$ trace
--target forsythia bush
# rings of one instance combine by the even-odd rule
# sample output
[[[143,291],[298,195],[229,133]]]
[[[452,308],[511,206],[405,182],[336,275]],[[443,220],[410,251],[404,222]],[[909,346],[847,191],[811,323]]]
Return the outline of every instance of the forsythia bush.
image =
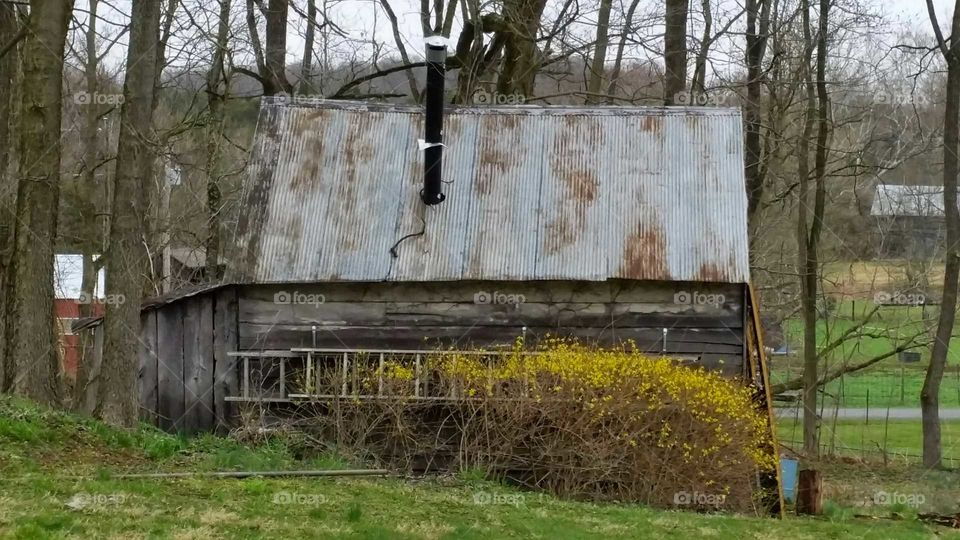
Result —
[[[767,418],[753,403],[753,388],[702,369],[682,366],[669,359],[649,356],[630,350],[597,350],[566,340],[550,340],[536,351],[525,351],[519,344],[510,352],[486,357],[442,350],[426,360],[434,390],[450,399],[429,402],[400,398],[353,404],[354,441],[384,461],[399,465],[432,464],[433,468],[482,468],[496,475],[569,497],[640,502],[664,506],[762,512],[756,473],[775,469],[775,461]],[[409,368],[388,362],[377,374],[397,395],[400,388],[408,388],[414,374]]]

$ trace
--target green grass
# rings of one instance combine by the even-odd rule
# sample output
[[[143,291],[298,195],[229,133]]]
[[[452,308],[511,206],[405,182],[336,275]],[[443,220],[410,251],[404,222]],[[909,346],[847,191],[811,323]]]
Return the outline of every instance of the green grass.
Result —
[[[145,428],[132,432],[117,431],[93,422],[0,397],[0,537],[19,538],[381,538],[705,538],[882,538],[925,539],[933,536],[958,537],[959,533],[909,519],[897,521],[859,520],[850,499],[838,499],[823,518],[790,518],[783,520],[659,510],[630,504],[598,504],[564,501],[542,494],[521,491],[485,480],[481,471],[467,471],[454,478],[418,479],[304,478],[224,480],[197,478],[173,480],[121,480],[112,476],[118,471],[168,471],[222,468],[305,468],[311,466],[348,467],[347,461],[328,454],[309,456],[290,443],[274,439],[252,449],[220,437],[178,438]]]

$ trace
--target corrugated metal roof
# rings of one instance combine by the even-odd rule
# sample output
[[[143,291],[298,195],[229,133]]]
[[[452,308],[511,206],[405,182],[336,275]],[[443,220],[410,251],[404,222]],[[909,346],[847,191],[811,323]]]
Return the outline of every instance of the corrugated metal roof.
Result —
[[[573,108],[565,107],[449,108],[445,117],[443,174],[446,202],[428,208],[418,200],[422,182],[422,153],[416,144],[424,129],[421,108],[333,101],[298,102],[263,100],[249,177],[244,189],[244,212],[238,225],[229,279],[260,282],[311,281],[578,280],[630,279],[729,282],[749,281],[746,201],[743,170],[741,120],[739,110],[710,108]]]
[[[918,185],[877,184],[874,198],[871,208],[871,215],[879,217],[907,216],[914,217],[944,217],[944,187]]]

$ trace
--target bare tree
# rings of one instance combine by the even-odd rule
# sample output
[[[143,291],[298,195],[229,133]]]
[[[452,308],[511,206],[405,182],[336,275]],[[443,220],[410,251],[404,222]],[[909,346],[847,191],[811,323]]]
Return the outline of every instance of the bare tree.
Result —
[[[211,64],[206,80],[209,118],[206,133],[206,164],[208,227],[205,253],[206,259],[206,280],[217,281],[221,278],[219,269],[220,251],[220,213],[222,206],[220,159],[224,127],[224,108],[228,92],[230,77],[225,59],[227,54],[230,10],[230,0],[219,0],[220,8],[218,16],[218,27]]]
[[[59,198],[63,53],[72,3],[61,0],[32,0],[24,45],[22,96],[19,131],[19,175],[12,261],[9,270],[9,292],[6,316],[6,355],[13,367],[10,387],[14,393],[45,403],[58,403],[61,397],[56,337],[53,329],[54,295],[52,278],[54,271],[54,254]]]
[[[816,42],[811,34],[810,15],[810,0],[802,0],[800,4],[804,41],[804,57],[801,64],[801,72],[806,94],[806,108],[803,131],[798,144],[798,180],[800,184],[798,195],[798,235],[799,257],[798,264],[801,281],[801,312],[804,330],[803,404],[804,414],[803,428],[804,436],[804,451],[812,457],[819,453],[818,434],[817,396],[818,384],[817,314],[818,276],[819,264],[818,253],[823,224],[826,188],[825,184],[829,129],[828,118],[829,97],[827,93],[825,75],[827,59],[827,35],[830,0],[821,0]],[[816,125],[817,132],[814,173],[814,200],[812,209],[809,204],[809,141]],[[811,75],[811,65],[814,48],[817,52],[816,82]]]
[[[747,98],[743,108],[745,120],[745,173],[747,186],[749,223],[751,230],[755,230],[759,205],[762,198],[764,181],[761,165],[761,132],[762,88],[764,81],[763,62],[766,50],[770,21],[771,6],[774,0],[746,0],[746,9],[747,23],[746,32]]]
[[[83,268],[81,290],[88,301],[80,304],[80,316],[87,317],[93,315],[94,296],[99,270],[103,260],[94,261],[95,253],[104,253],[108,223],[106,219],[102,219],[102,227],[98,226],[99,216],[107,215],[106,208],[97,208],[99,202],[102,206],[104,192],[97,179],[100,155],[99,150],[101,113],[96,99],[89,99],[83,111],[83,121],[81,141],[83,155],[81,177],[82,188],[80,197],[87,213],[82,221],[83,249]],[[98,69],[100,64],[97,46],[97,27],[99,0],[88,0],[88,14],[85,36],[85,58],[84,65],[85,91],[87,95],[95,97],[99,91]],[[90,413],[94,404],[89,402],[87,390],[93,370],[89,360],[93,357],[91,336],[84,334],[81,361],[78,366],[76,382],[73,393],[73,408]]]
[[[537,46],[537,34],[540,28],[540,22],[547,0],[505,0],[503,14],[504,27],[501,32],[504,37],[504,55],[502,67],[496,90],[503,95],[517,93],[526,96],[533,95],[534,82],[540,65],[539,50]]]
[[[926,467],[940,467],[942,463],[941,432],[939,412],[939,395],[955,321],[960,273],[960,213],[957,194],[958,184],[957,176],[960,172],[960,160],[957,155],[960,150],[960,0],[955,4],[949,42],[943,37],[932,0],[927,0],[926,4],[938,47],[947,62],[946,102],[943,129],[943,167],[944,208],[946,231],[946,245],[943,289],[938,323],[930,361],[920,396],[923,434],[923,462]]]
[[[316,90],[314,86],[314,58],[313,49],[315,42],[317,13],[316,0],[307,0],[306,25],[303,55],[301,62],[301,76],[298,92],[301,94],[313,94]]]
[[[637,8],[639,4],[639,0],[633,0],[630,5],[624,18],[624,23],[622,35],[618,45],[614,61],[614,65],[611,72],[608,92],[608,104],[612,104],[613,99],[616,95],[618,90],[618,82],[620,77],[625,49],[628,41],[633,30],[633,19]]]
[[[107,303],[104,321],[104,339],[99,402],[94,414],[112,425],[134,427],[138,420],[138,404],[136,388],[137,368],[136,362],[140,320],[140,300],[143,290],[143,276],[148,264],[148,256],[141,240],[147,229],[146,220],[148,197],[151,186],[153,157],[152,153],[154,97],[157,75],[161,0],[133,0],[121,119],[109,249],[106,256],[108,291],[117,301]]]
[[[9,255],[13,211],[15,203],[16,185],[8,170],[10,163],[11,133],[10,126],[14,104],[14,94],[17,69],[17,55],[16,42],[20,39],[18,29],[17,12],[13,4],[0,2],[0,47],[4,48],[0,55],[0,149],[5,149],[0,154],[0,292],[5,291],[6,274]],[[6,294],[0,294],[0,392],[6,388],[6,359],[3,349]]]
[[[710,0],[701,0],[701,4],[703,19],[703,24],[702,35],[700,45],[694,64],[694,73],[691,82],[691,89],[693,94],[702,95],[705,91],[707,66],[710,48],[713,38],[712,34],[713,20],[711,9]]]
[[[595,104],[601,101],[600,93],[605,71],[605,64],[607,48],[609,43],[609,21],[612,3],[612,0],[601,0],[598,15],[598,20],[596,38],[596,42],[590,72],[587,90],[588,91],[587,104]]]
[[[380,4],[387,15],[390,21],[396,47],[403,63],[407,65],[411,64],[409,56],[403,43],[403,39],[400,32],[398,20],[388,0],[380,0]],[[417,81],[412,70],[406,70],[405,72],[413,101],[420,102],[420,94]]]
[[[674,104],[678,94],[684,91],[686,84],[687,54],[687,34],[688,0],[666,0],[665,5],[664,63],[665,67],[664,92],[664,104],[669,106]]]
[[[268,0],[268,4],[264,7],[263,0],[247,0],[247,26],[258,68],[257,75],[244,70],[244,74],[252,75],[262,83],[264,95],[270,96],[282,93],[291,94],[293,89],[286,76],[286,35],[287,29],[289,0]],[[256,15],[257,8],[264,15],[265,21],[265,44],[260,40]],[[255,2],[258,8],[254,7]]]

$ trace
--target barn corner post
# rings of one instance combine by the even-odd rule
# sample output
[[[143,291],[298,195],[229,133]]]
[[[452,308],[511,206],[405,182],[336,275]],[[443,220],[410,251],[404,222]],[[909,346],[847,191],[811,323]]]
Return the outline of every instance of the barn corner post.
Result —
[[[748,323],[745,333],[747,344],[747,361],[750,371],[750,382],[756,390],[755,401],[758,407],[766,413],[770,432],[771,449],[775,458],[775,471],[760,471],[759,484],[761,488],[775,491],[775,493],[767,493],[764,502],[770,509],[771,514],[781,518],[785,517],[785,507],[782,475],[779,452],[779,444],[776,431],[777,426],[772,396],[768,361],[764,347],[759,302],[754,290],[753,284],[748,282],[744,287],[744,297],[749,305],[747,312]]]

